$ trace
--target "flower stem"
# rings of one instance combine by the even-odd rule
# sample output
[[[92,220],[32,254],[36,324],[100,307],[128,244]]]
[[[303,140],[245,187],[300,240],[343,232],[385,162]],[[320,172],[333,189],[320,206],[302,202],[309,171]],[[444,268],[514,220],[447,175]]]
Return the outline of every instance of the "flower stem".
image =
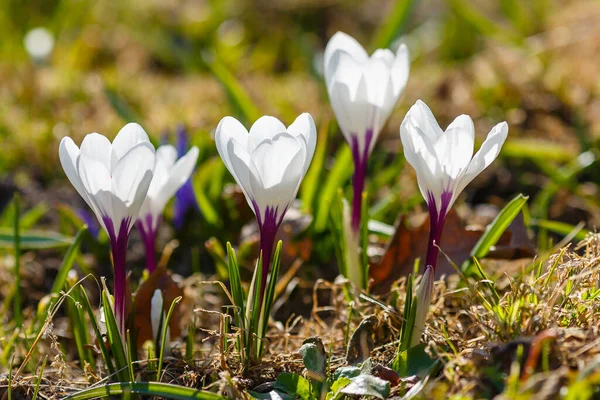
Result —
[[[353,135],[350,146],[351,147],[355,168],[353,178],[353,190],[352,213],[352,228],[355,234],[359,235],[362,210],[362,194],[365,189],[365,184],[369,152],[370,145],[373,135],[372,129],[368,129],[365,134],[365,142],[364,147],[361,152],[357,135]]]
[[[119,235],[116,245],[111,246],[113,256],[114,272],[114,283],[115,315],[121,334],[124,335],[126,331],[126,259],[127,235]]]
[[[439,212],[433,195],[429,191],[427,202],[429,210],[430,222],[430,229],[426,257],[425,268],[429,266],[433,267],[434,272],[435,271],[437,264],[439,252],[439,246],[441,241],[441,237],[451,198],[452,198],[452,193],[448,192],[443,192],[441,196],[441,206]]]
[[[108,218],[104,218],[104,223],[108,233],[111,245],[111,251],[113,260],[114,276],[114,312],[117,322],[119,330],[123,338],[125,338],[126,332],[126,298],[127,294],[126,285],[126,254],[129,232],[130,220],[128,219],[121,221],[118,235],[116,235],[113,222]]]
[[[262,305],[267,284],[267,278],[271,268],[271,261],[276,233],[279,225],[276,223],[275,218],[271,218],[265,218],[265,223],[261,226],[260,233],[260,253],[262,257],[262,268],[260,292],[260,304]]]

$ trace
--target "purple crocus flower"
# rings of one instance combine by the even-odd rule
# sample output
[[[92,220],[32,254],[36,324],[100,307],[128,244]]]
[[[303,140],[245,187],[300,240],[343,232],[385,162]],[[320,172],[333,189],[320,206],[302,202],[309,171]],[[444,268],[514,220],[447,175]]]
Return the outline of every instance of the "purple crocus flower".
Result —
[[[114,270],[114,311],[121,334],[125,337],[126,278],[126,252],[128,239],[131,228],[138,214],[152,180],[155,161],[155,150],[141,126],[131,122],[121,129],[112,143],[104,136],[97,133],[87,134],[79,149],[70,137],[64,137],[60,143],[59,155],[62,166],[69,180],[95,214],[100,224],[106,231],[110,241]]]
[[[260,248],[263,262],[262,266],[261,301],[264,293],[266,280],[270,267],[272,254],[276,233],[290,204],[295,198],[300,184],[310,165],[316,145],[316,128],[312,118],[308,113],[301,114],[287,129],[277,118],[266,116],[261,117],[252,126],[249,133],[240,122],[231,117],[222,118],[216,130],[215,137],[217,149],[224,163],[242,190],[250,207],[256,215],[260,231]]]
[[[409,73],[409,54],[406,45],[401,45],[395,54],[387,49],[377,49],[371,57],[353,37],[338,31],[327,44],[324,56],[324,75],[331,104],[342,132],[351,147],[355,166],[353,185],[354,190],[351,222],[355,235],[360,231],[361,209],[361,200],[364,189],[368,158],[381,131],[406,85]]]
[[[89,233],[94,239],[98,239],[100,232],[101,228],[97,221],[89,212],[89,211],[83,208],[77,208],[76,213],[83,222],[87,225]]]
[[[400,127],[400,134],[406,160],[415,170],[420,190],[428,206],[430,218],[430,228],[425,265],[424,275],[417,293],[418,298],[417,315],[412,341],[413,345],[417,344],[423,331],[425,319],[429,309],[442,232],[446,217],[457,197],[471,181],[496,159],[508,134],[508,126],[505,121],[493,127],[478,152],[474,156],[474,125],[472,119],[466,115],[459,116],[443,132],[431,111],[426,104],[419,100],[410,109]]]
[[[175,195],[173,211],[173,223],[176,229],[180,230],[183,226],[187,215],[192,210],[200,211],[195,193],[192,184],[191,177],[178,190]],[[176,133],[176,140],[175,145],[177,152],[179,158],[183,157],[189,149],[189,142],[187,133],[184,125],[181,124],[177,126]]]

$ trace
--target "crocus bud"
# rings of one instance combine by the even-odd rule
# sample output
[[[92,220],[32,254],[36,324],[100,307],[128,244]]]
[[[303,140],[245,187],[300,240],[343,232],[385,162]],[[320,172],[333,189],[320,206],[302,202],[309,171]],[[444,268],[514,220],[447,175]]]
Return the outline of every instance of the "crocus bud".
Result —
[[[161,345],[160,341],[162,333],[159,329],[162,329],[166,323],[165,318],[166,311],[164,311],[164,304],[162,294],[160,290],[156,289],[152,297],[151,302],[151,322],[153,337],[156,341],[157,349],[159,349]],[[170,329],[168,326],[165,341],[165,354],[170,353]]]
[[[421,336],[424,331],[425,321],[429,311],[433,290],[433,286],[435,278],[434,274],[434,270],[432,266],[427,266],[424,274],[417,290],[417,305],[415,321],[412,334],[410,348],[418,344],[419,344]]]

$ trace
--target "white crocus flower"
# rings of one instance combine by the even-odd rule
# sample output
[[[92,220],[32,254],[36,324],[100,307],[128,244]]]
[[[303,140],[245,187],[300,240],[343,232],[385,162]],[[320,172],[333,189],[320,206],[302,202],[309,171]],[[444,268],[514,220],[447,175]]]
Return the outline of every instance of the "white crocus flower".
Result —
[[[138,216],[137,226],[139,230],[143,240],[146,252],[147,268],[150,273],[156,268],[155,253],[155,242],[159,223],[166,205],[170,199],[177,191],[190,177],[194,170],[198,158],[199,152],[198,148],[194,146],[182,157],[178,159],[177,151],[173,145],[163,145],[158,148],[156,152],[156,158],[153,178]]]
[[[471,181],[495,160],[499,153],[508,133],[508,126],[506,122],[500,123],[493,127],[477,153],[473,156],[474,146],[474,125],[472,119],[466,115],[459,116],[451,123],[445,131],[441,129],[431,111],[425,103],[419,100],[410,109],[401,125],[400,134],[406,159],[415,170],[420,190],[427,203],[430,211],[444,219],[458,196]]]
[[[351,148],[354,160],[355,170],[353,183],[354,189],[352,224],[355,232],[359,230],[361,207],[361,197],[364,187],[368,158],[381,131],[405,87],[408,79],[410,66],[408,48],[402,43],[395,54],[388,49],[378,49],[370,56],[353,37],[338,31],[327,44],[324,56],[324,74],[329,98],[340,128]]]
[[[416,345],[423,330],[432,295],[441,236],[447,214],[458,196],[470,182],[496,159],[507,137],[509,127],[505,121],[493,127],[478,152],[474,155],[474,125],[472,119],[466,115],[458,116],[445,131],[441,129],[431,111],[426,104],[419,100],[410,109],[400,127],[400,135],[406,159],[416,172],[419,189],[428,205],[430,220],[430,228],[425,265],[425,272],[417,291],[418,305],[411,345]]]
[[[115,278],[115,312],[122,334],[125,330],[125,287],[126,283],[125,260],[127,243],[130,230],[138,215],[152,179],[155,161],[155,150],[141,126],[132,122],[121,129],[112,143],[104,136],[97,133],[87,134],[79,149],[69,136],[62,139],[59,149],[59,157],[63,168],[68,178],[77,191],[90,207],[109,236],[113,258]]]
[[[162,293],[159,289],[156,289],[151,299],[151,326],[153,334],[153,338],[156,340],[157,349],[157,353],[160,353],[161,340],[162,332],[158,330],[163,328],[166,322],[164,304]],[[165,342],[165,354],[170,354],[170,327],[167,327]]]
[[[328,42],[324,56],[324,69],[325,79],[331,103],[341,129],[348,142],[353,146],[357,144],[359,154],[367,156],[371,151],[378,136],[406,85],[410,69],[408,48],[402,43],[395,54],[388,49],[378,49],[370,56],[353,37],[338,31]]]
[[[231,117],[222,118],[216,130],[215,137],[217,149],[223,161],[243,192],[258,221],[261,235],[261,248],[263,259],[263,280],[266,279],[276,232],[290,204],[295,198],[301,182],[309,167],[316,145],[316,129],[313,119],[308,113],[301,114],[287,129],[278,119],[268,116],[263,116],[254,123],[248,132],[240,122]]]

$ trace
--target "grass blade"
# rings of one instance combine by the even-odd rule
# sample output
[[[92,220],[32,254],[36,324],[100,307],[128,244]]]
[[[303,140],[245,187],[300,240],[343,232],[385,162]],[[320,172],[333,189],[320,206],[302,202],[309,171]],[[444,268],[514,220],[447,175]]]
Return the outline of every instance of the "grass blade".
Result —
[[[80,286],[81,297],[82,303],[86,310],[91,324],[95,334],[106,366],[111,376],[114,376],[115,372],[116,372],[112,360],[104,342],[103,338],[96,320],[96,317],[86,292],[83,286]]]
[[[327,156],[327,144],[330,133],[336,130],[337,124],[333,120],[328,122],[322,123],[318,133],[317,143],[314,155],[310,167],[303,180],[300,191],[300,198],[303,211],[308,213],[312,212],[317,191],[319,185],[319,181]]]
[[[129,381],[133,380],[133,376],[129,376],[129,364],[121,334],[118,327],[113,311],[113,306],[111,301],[110,301],[108,292],[105,288],[102,292],[102,301],[108,338],[111,350],[114,356],[117,376],[121,381]]]
[[[501,236],[519,213],[529,198],[520,194],[519,194],[508,203],[500,212],[492,222],[487,227],[484,233],[478,241],[470,253],[471,259],[466,261],[463,264],[461,268],[465,275],[469,275],[468,271],[472,268],[473,264],[472,258],[480,259],[486,256],[491,248],[499,240]]]
[[[73,243],[73,238],[52,232],[39,231],[35,230],[29,230],[31,231],[20,232],[19,239],[20,250],[27,250],[50,249],[56,248],[67,247]],[[0,249],[14,249],[15,243],[15,234],[13,228],[0,228]]]
[[[331,205],[335,197],[338,188],[343,187],[344,183],[349,179],[353,172],[352,162],[353,163],[351,151],[349,146],[342,146],[337,152],[335,156],[335,162],[321,190],[321,194],[319,198],[317,208],[315,211],[314,231],[321,232],[326,228],[329,215],[331,209]]]
[[[81,245],[82,240],[84,236],[87,231],[87,226],[83,226],[77,233],[73,242],[67,251],[63,259],[62,264],[56,277],[51,290],[51,293],[55,293],[58,294],[64,287],[68,274],[68,272],[72,269],[74,261],[79,253],[79,249]]]
[[[159,396],[167,399],[184,400],[188,399],[207,400],[224,400],[225,398],[215,393],[171,384],[154,382],[119,382],[105,385],[84,390],[75,394],[65,397],[64,400],[85,400],[99,398],[106,398],[110,396],[121,396],[127,393],[148,396]]]
[[[244,293],[241,282],[239,267],[235,253],[230,243],[228,241],[227,246],[228,269],[231,293],[234,301],[234,307],[236,308],[237,322],[238,328],[245,329],[245,322],[244,318],[245,314],[244,297]]]
[[[160,381],[162,370],[163,361],[166,345],[167,331],[168,333],[170,320],[175,307],[182,299],[180,295],[179,297],[175,298],[171,304],[165,320],[164,319],[162,329],[160,343],[160,353],[158,361],[157,374],[157,380]],[[164,310],[164,305],[162,305],[162,306]],[[162,320],[162,314],[161,317]]]
[[[22,302],[20,288],[21,284],[20,265],[21,240],[20,233],[20,196],[16,193],[14,196],[14,235],[13,239],[14,247],[14,277],[15,281],[14,283],[13,306],[13,311],[15,323],[17,328],[21,327],[23,319],[22,308]]]
[[[387,17],[383,23],[379,25],[377,32],[375,33],[371,48],[373,51],[380,48],[388,48],[399,35],[403,29],[416,1],[417,0],[399,0],[392,4],[392,8],[389,12]]]
[[[213,75],[221,84],[225,90],[231,104],[243,121],[245,125],[249,125],[258,119],[261,114],[248,94],[235,77],[220,60],[218,60],[216,55],[212,53],[205,53],[203,56],[203,61]]]

